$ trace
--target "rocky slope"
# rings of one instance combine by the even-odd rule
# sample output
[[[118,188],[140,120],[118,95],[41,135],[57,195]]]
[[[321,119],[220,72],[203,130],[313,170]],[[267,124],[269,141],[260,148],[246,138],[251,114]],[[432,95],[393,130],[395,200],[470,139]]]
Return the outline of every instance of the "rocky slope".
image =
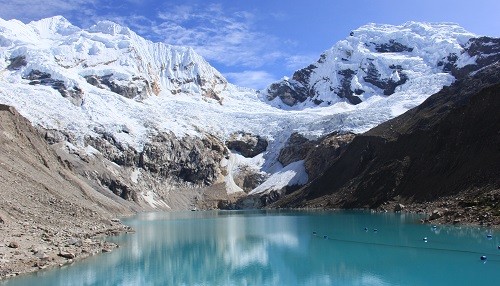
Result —
[[[500,115],[498,111],[500,107],[500,66],[498,62],[472,75],[459,80],[452,85],[431,96],[419,106],[356,137],[343,153],[324,174],[302,189],[277,202],[273,207],[375,208],[381,208],[388,204],[399,203],[403,205],[417,203],[423,205],[427,202],[440,201],[441,213],[432,218],[437,218],[446,213],[449,222],[462,220],[489,223],[498,223],[500,214],[498,199],[500,195]]]
[[[92,187],[73,172],[49,146],[34,127],[13,108],[0,104],[0,188],[0,269],[0,278],[47,267],[53,265],[64,264],[103,251],[109,251],[115,246],[104,242],[99,236],[126,231],[125,227],[115,217],[133,213],[139,208],[127,201],[113,195],[109,191]]]

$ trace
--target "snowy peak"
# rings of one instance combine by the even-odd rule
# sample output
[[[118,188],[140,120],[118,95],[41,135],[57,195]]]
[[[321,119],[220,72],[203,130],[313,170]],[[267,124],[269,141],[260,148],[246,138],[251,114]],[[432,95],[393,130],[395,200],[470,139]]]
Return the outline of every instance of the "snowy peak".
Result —
[[[62,35],[66,36],[80,31],[78,27],[72,25],[67,19],[62,16],[54,16],[54,17],[42,19],[37,21],[31,21],[28,25],[33,27],[39,35],[43,38],[49,38],[55,35]]]
[[[373,97],[389,96],[395,93],[421,93],[431,80],[435,90],[454,81],[448,70],[442,70],[447,60],[452,55],[452,65],[459,68],[475,63],[475,58],[467,52],[466,47],[471,39],[477,37],[455,23],[430,23],[408,22],[402,25],[389,25],[369,24],[352,31],[346,39],[339,42],[320,56],[318,61],[294,73],[292,77],[272,84],[262,93],[261,98],[274,106],[287,109],[301,109],[317,106],[327,106],[342,102],[356,105]]]
[[[132,32],[129,28],[125,27],[123,27],[120,25],[114,22],[105,20],[106,21],[101,21],[94,25],[89,28],[88,31],[94,33],[101,33],[111,35],[113,36],[119,34],[129,36],[133,33]]]
[[[95,87],[139,100],[162,93],[168,95],[182,94],[204,96],[221,101],[220,93],[226,88],[227,82],[223,76],[190,48],[173,46],[160,43],[154,43],[139,36],[128,28],[109,21],[102,21],[87,29],[80,29],[61,16],[58,16],[24,24],[16,20],[6,21],[0,19],[0,40],[2,63],[0,68],[9,67],[25,79],[31,80],[30,84],[36,85],[48,83],[41,81],[34,81],[32,73],[37,73],[60,82],[54,87],[53,83],[48,84],[65,94],[62,90],[79,89],[77,98],[70,100],[75,104],[81,104],[85,93],[91,90]]]

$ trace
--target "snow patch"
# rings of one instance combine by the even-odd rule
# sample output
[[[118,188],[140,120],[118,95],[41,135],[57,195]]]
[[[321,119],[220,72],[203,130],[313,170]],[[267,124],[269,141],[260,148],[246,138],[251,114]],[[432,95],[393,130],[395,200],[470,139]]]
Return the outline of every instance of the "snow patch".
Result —
[[[270,176],[266,181],[256,188],[248,194],[260,194],[269,192],[275,190],[280,190],[286,186],[301,185],[306,184],[308,180],[308,176],[304,166],[304,159],[296,162],[291,163],[279,171]]]
[[[134,169],[134,170],[131,174],[131,181],[136,184],[138,183],[139,178],[141,174],[140,169]]]
[[[164,207],[170,209],[172,209],[162,200],[160,200],[156,199],[156,194],[152,191],[148,191],[146,192],[142,192],[141,195],[144,200],[153,208],[157,208],[160,207],[160,208]]]

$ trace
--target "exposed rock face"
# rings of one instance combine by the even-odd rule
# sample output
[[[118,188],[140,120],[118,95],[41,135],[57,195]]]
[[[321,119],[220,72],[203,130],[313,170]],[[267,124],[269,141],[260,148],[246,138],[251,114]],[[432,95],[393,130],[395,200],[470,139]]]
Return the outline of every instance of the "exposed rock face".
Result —
[[[382,90],[384,95],[391,95],[395,92],[395,88],[405,83],[409,79],[403,71],[402,73],[402,68],[390,65],[390,68],[394,70],[393,73],[394,77],[398,80],[394,80],[391,75],[391,78],[383,78],[375,66],[372,62],[370,62],[367,69],[366,76],[363,77],[364,80],[369,83],[374,85]]]
[[[356,95],[360,95],[365,92],[361,89],[357,89],[354,93],[351,89],[351,83],[355,74],[356,74],[353,70],[347,69],[346,70],[342,70],[338,71],[338,75],[342,76],[340,87],[337,92],[337,95],[342,98],[346,98],[352,104],[357,104],[361,103],[361,99]]]
[[[310,180],[315,178],[329,167],[344,150],[354,137],[354,134],[350,133],[343,134],[336,132],[326,135],[316,140],[309,140],[300,134],[298,133],[293,133],[288,140],[284,148],[281,150],[277,160],[285,166],[293,162],[301,160],[305,160],[304,164]]]
[[[299,133],[296,132],[291,134],[285,145],[280,151],[278,158],[278,160],[281,164],[285,166],[293,162],[305,159],[307,155],[316,142],[308,139]]]
[[[412,52],[413,48],[407,46],[400,43],[393,39],[392,39],[387,43],[380,43],[382,44],[371,43],[376,46],[375,47],[376,50],[381,53],[393,53],[408,52]]]
[[[335,132],[324,136],[319,139],[311,150],[310,150],[305,158],[304,164],[310,181],[314,179],[320,175],[338,159],[343,153],[354,138],[356,136],[352,133],[341,133]]]
[[[144,150],[141,152],[139,166],[144,169],[163,177],[167,177],[178,178],[190,183],[208,185],[212,183],[223,173],[220,164],[221,160],[227,155],[227,151],[221,141],[212,136],[208,135],[203,138],[198,138],[190,136],[186,136],[182,138],[177,138],[173,133],[160,133],[144,146]]]
[[[312,206],[352,208],[361,207],[378,208],[381,204],[395,200],[403,202],[423,202],[436,200],[448,196],[457,196],[465,191],[480,197],[483,191],[500,189],[500,153],[497,148],[500,144],[500,96],[500,62],[480,71],[473,76],[462,79],[427,99],[424,103],[402,115],[386,122],[355,138],[340,157],[327,169],[323,175],[304,188],[279,201],[275,206]]]
[[[71,102],[75,105],[80,106],[83,102],[83,90],[76,86],[70,89],[67,88],[62,80],[57,80],[52,78],[51,74],[39,71],[40,70],[33,70],[24,78],[30,80],[30,85],[44,85],[49,86],[58,91],[64,98],[69,98]]]
[[[120,81],[112,79],[113,74],[103,76],[99,76],[93,75],[85,76],[86,81],[93,85],[102,89],[108,89],[127,98],[141,99],[148,96],[148,91],[152,92],[153,88],[150,83],[146,79],[139,77],[134,77],[131,81],[127,82]],[[159,91],[154,93],[157,94]]]
[[[12,58],[10,59],[10,63],[7,67],[8,70],[18,70],[27,65],[26,57],[24,56],[18,56],[14,58]]]
[[[249,158],[254,157],[259,154],[263,152],[267,149],[268,143],[266,139],[258,135],[253,135],[249,133],[239,132],[231,135],[229,139],[227,140],[226,145],[229,149],[239,153],[245,157]]]
[[[85,144],[93,147],[103,154],[106,158],[115,163],[122,166],[134,166],[138,165],[140,155],[135,149],[131,147],[121,143],[108,133],[104,132],[101,137],[97,137],[85,136]]]
[[[299,102],[304,102],[308,97],[308,92],[306,88],[293,82],[287,80],[282,82],[276,83],[271,84],[267,91],[267,100],[273,100],[277,97],[279,97],[283,103],[289,106],[293,106]]]
[[[100,137],[86,137],[86,144],[90,145],[99,151],[108,159],[121,166],[142,168],[147,171],[163,179],[167,178],[195,184],[209,185],[219,178],[223,171],[220,163],[227,154],[227,151],[222,142],[213,136],[207,134],[202,138],[195,137],[187,135],[181,138],[176,137],[173,133],[161,133],[151,138],[151,140],[145,144],[143,150],[139,152],[133,148],[125,145],[119,142],[111,135],[105,133]],[[102,183],[113,189],[119,189],[119,196],[129,196],[125,194],[126,188],[120,187],[118,183],[104,179]]]
[[[449,72],[458,79],[464,78],[472,72],[479,70],[487,66],[500,61],[500,38],[482,37],[470,39],[464,47],[465,52],[471,57],[475,57],[475,63],[469,64],[459,67],[457,63],[459,59],[459,55],[452,53],[438,62],[437,66],[442,66],[444,72]]]
[[[309,83],[310,77],[311,75],[317,67],[317,66],[311,64],[307,67],[296,71],[293,75],[291,80],[286,80],[279,82],[271,84],[267,90],[267,100],[273,100],[277,97],[279,97],[283,103],[289,106],[293,106],[298,103],[304,102],[308,98],[314,96],[314,91],[310,88]]]

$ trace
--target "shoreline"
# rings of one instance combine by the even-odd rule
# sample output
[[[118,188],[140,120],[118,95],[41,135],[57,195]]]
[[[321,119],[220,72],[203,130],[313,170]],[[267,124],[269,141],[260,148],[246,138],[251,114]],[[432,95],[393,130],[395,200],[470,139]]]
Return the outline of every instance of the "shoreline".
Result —
[[[96,224],[94,230],[86,230],[70,231],[58,229],[50,226],[31,226],[25,223],[17,226],[13,226],[0,225],[0,281],[50,268],[62,267],[98,254],[110,252],[119,247],[117,244],[106,241],[106,237],[136,232],[131,228],[123,224],[117,219],[111,219],[106,225],[100,224]]]

